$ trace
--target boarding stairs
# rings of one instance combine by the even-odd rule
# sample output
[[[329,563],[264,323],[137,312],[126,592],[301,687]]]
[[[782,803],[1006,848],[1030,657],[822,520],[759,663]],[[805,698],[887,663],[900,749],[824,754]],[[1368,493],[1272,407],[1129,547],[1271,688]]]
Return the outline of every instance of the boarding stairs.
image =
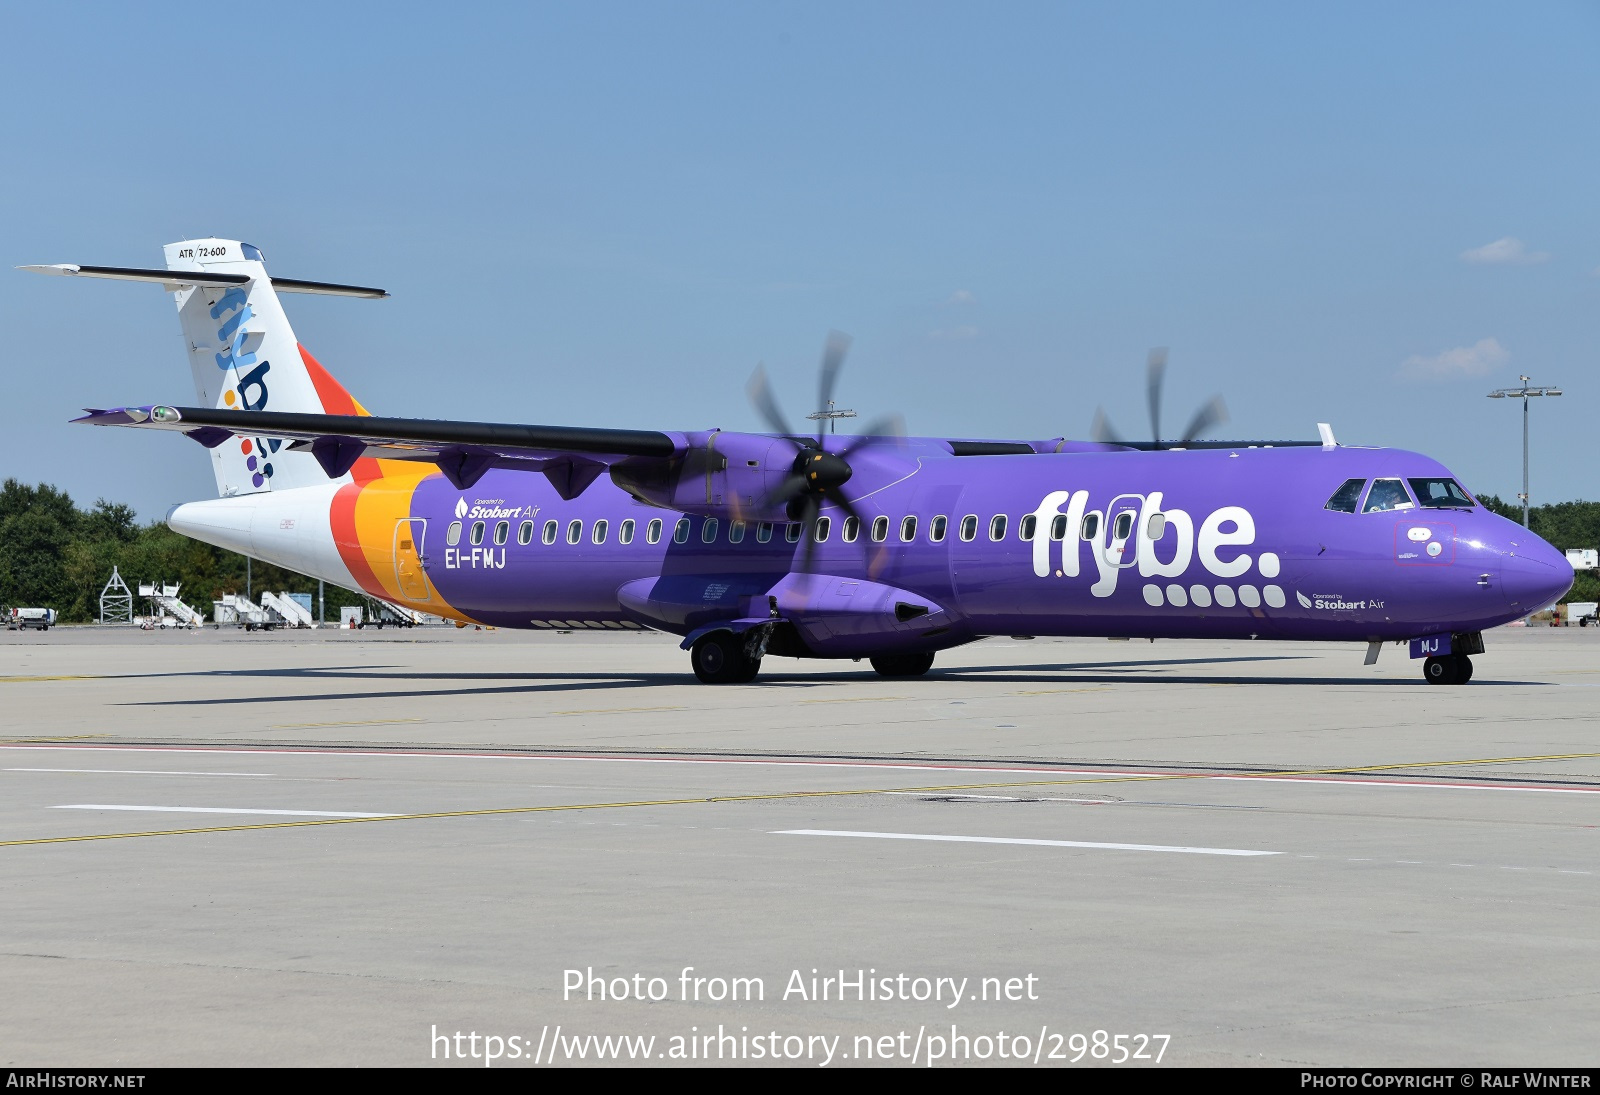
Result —
[[[276,618],[244,596],[235,594],[226,594],[219,600],[214,602],[213,620],[219,627],[225,625],[241,626],[249,630],[274,626],[278,623]]]
[[[179,626],[193,628],[203,626],[205,619],[204,614],[182,602],[179,598],[180,585],[170,585],[140,584],[139,589],[140,596],[146,598],[157,611],[155,615],[161,617],[163,624],[169,616]]]
[[[279,616],[286,626],[298,628],[310,628],[318,626],[310,611],[295,600],[286,592],[275,594],[270,591],[264,591],[261,596],[261,607]]]
[[[412,627],[424,624],[427,618],[425,614],[384,601],[369,597],[366,600],[368,607],[365,626],[374,626],[382,627],[386,625],[405,627]]]

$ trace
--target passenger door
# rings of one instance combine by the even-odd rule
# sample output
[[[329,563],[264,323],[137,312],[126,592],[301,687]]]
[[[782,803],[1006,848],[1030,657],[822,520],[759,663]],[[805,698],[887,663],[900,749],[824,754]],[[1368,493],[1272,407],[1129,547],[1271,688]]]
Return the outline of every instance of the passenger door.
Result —
[[[425,573],[427,561],[424,548],[427,520],[419,518],[408,518],[397,521],[393,553],[397,580],[402,596],[412,601],[425,602],[431,599],[430,585]]]

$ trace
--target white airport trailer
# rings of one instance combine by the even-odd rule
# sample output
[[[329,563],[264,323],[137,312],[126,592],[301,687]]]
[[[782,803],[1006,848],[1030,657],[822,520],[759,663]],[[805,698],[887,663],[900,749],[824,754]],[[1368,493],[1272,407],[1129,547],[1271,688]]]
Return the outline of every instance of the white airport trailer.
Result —
[[[8,630],[25,630],[29,628],[40,630],[47,630],[56,623],[57,614],[55,609],[41,607],[21,607],[9,609],[6,622]]]
[[[1600,569],[1600,549],[1567,549],[1565,554],[1568,561],[1575,571]]]

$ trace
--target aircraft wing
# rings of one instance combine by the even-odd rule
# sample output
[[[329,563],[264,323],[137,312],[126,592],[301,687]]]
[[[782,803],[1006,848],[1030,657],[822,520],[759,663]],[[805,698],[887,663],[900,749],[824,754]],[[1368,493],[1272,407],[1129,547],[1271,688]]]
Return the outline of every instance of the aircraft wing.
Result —
[[[331,478],[343,475],[363,456],[435,463],[459,490],[468,488],[492,467],[544,473],[564,497],[575,497],[610,465],[632,459],[671,459],[689,447],[685,436],[651,431],[360,416],[155,406],[89,410],[76,424],[138,427],[180,432],[211,449],[237,435],[291,440],[290,449],[309,450]]]

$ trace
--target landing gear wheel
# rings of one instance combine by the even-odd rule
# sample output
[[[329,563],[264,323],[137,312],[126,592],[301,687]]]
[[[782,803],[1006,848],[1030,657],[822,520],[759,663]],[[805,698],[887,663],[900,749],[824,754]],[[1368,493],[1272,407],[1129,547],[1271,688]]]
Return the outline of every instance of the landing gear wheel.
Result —
[[[1465,655],[1447,655],[1425,659],[1423,670],[1425,679],[1429,684],[1447,685],[1464,684],[1472,678],[1473,668],[1470,658]]]
[[[760,659],[749,657],[745,652],[742,638],[726,631],[720,631],[702,637],[691,647],[691,663],[695,674],[702,683],[713,684],[747,683],[753,680],[759,671]]]
[[[879,675],[887,677],[910,677],[924,675],[932,666],[935,655],[931,652],[927,653],[874,656],[870,660],[870,664]]]

